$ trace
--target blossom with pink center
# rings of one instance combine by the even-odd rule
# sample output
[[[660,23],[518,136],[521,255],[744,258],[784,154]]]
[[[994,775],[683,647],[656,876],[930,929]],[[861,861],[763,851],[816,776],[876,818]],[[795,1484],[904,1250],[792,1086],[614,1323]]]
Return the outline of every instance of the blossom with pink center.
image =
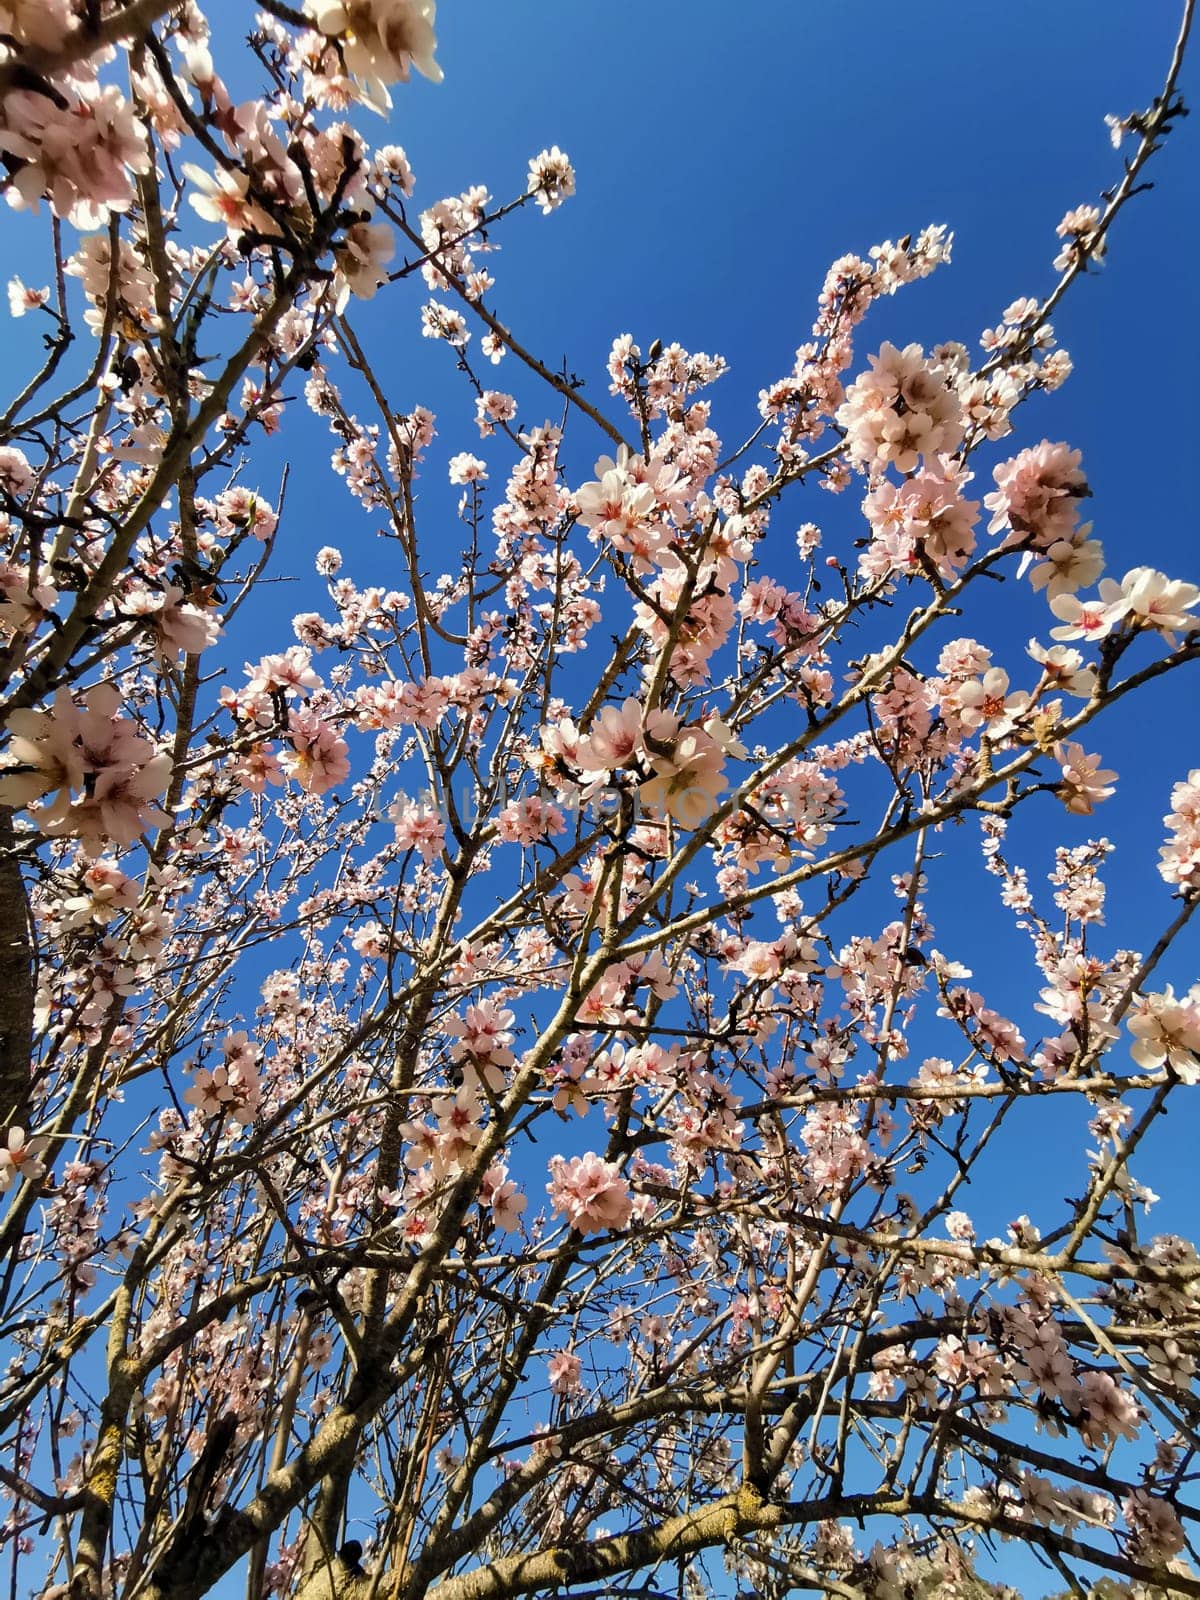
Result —
[[[58,599],[58,591],[48,580],[50,573],[43,568],[33,581],[18,567],[0,561],[0,638],[33,632],[53,611]]]
[[[1080,1432],[1086,1444],[1093,1449],[1118,1438],[1137,1439],[1142,1414],[1134,1397],[1121,1388],[1107,1372],[1091,1370],[1082,1372],[1079,1381],[1082,1418]]]
[[[460,485],[485,481],[487,477],[486,463],[469,452],[461,452],[452,457],[448,465],[449,480],[451,484]]]
[[[592,772],[610,771],[630,764],[640,751],[642,742],[643,708],[636,699],[627,698],[620,707],[604,705],[594,720],[587,735],[577,741],[577,759],[582,770]]]
[[[246,172],[234,167],[218,167],[213,175],[194,163],[184,163],[182,170],[193,186],[188,201],[203,220],[224,225],[230,239],[235,242],[246,232],[269,237],[281,237],[279,228],[266,211],[249,194],[250,181]]]
[[[225,535],[247,531],[255,538],[264,542],[272,536],[277,528],[278,518],[271,504],[256,492],[236,486],[222,492],[216,499],[214,506],[217,528]]]
[[[1121,582],[1120,591],[1127,603],[1129,616],[1136,625],[1158,629],[1174,644],[1173,632],[1200,628],[1200,621],[1189,614],[1200,600],[1200,587],[1180,580],[1170,580],[1164,573],[1148,567],[1137,567],[1127,573]]]
[[[1168,841],[1160,850],[1160,875],[1169,883],[1185,886],[1200,886],[1200,767],[1189,772],[1188,778],[1174,787],[1171,798],[1171,809],[1164,819],[1168,829]]]
[[[247,665],[244,669],[248,679],[246,693],[252,696],[266,695],[291,697],[302,696],[321,686],[321,678],[311,669],[311,652],[300,646],[293,646],[281,654],[264,656],[256,666]]]
[[[582,1234],[625,1229],[632,1214],[633,1198],[627,1181],[617,1165],[591,1152],[568,1160],[556,1155],[550,1162],[551,1182],[546,1186],[554,1212],[565,1217],[570,1226]]]
[[[656,494],[649,484],[633,480],[626,461],[619,465],[609,466],[597,480],[582,484],[573,497],[578,508],[580,522],[591,531],[593,540],[606,539],[618,550],[635,558],[634,565],[639,572],[651,571],[656,564],[655,557],[668,538],[668,530],[657,518]],[[598,470],[608,458],[597,463]]]
[[[0,130],[0,149],[16,159],[6,190],[10,205],[36,207],[42,197],[48,198],[53,212],[84,232],[102,226],[113,213],[127,212],[134,200],[134,176],[149,172],[151,156],[132,105],[116,85],[73,79],[70,96],[46,93],[40,88],[14,88],[6,94],[4,125]]]
[[[493,1091],[501,1092],[505,1085],[505,1072],[515,1064],[516,1058],[510,1047],[514,1037],[512,1030],[515,1015],[487,998],[467,1006],[463,1016],[448,1018],[445,1030],[453,1041],[450,1051],[451,1059],[480,1074]]]
[[[457,348],[463,348],[469,343],[470,335],[466,319],[458,312],[436,301],[430,301],[421,308],[422,337],[444,340]]]
[[[495,433],[497,427],[513,421],[517,414],[517,403],[513,396],[497,391],[486,391],[476,400],[476,420],[481,437],[488,437]]]
[[[732,594],[719,577],[716,566],[703,566],[681,625],[677,625],[671,659],[671,674],[678,683],[691,686],[708,682],[710,657],[726,640],[737,616]],[[672,554],[663,571],[648,588],[648,600],[638,602],[634,609],[636,623],[655,645],[664,644],[672,630],[663,618],[677,615],[689,578],[685,565]],[[802,612],[797,632],[812,632],[812,619]]]
[[[352,936],[351,941],[352,948],[365,959],[374,959],[386,956],[391,948],[391,939],[387,929],[376,920],[370,920],[357,929]]]
[[[1090,601],[1081,601],[1072,593],[1063,592],[1056,595],[1050,600],[1050,609],[1063,625],[1050,630],[1050,637],[1066,642],[1078,639],[1098,640],[1104,638],[1122,621],[1129,609],[1129,601],[1110,580],[1104,580],[1100,587],[1100,598]]]
[[[1068,210],[1056,228],[1056,235],[1066,242],[1052,263],[1057,271],[1064,271],[1089,256],[1098,261],[1105,255],[1106,238],[1097,232],[1102,216],[1100,209],[1092,204],[1085,204]]]
[[[137,585],[120,598],[119,607],[122,614],[146,617],[153,628],[155,654],[162,660],[176,660],[183,654],[198,655],[215,643],[221,632],[220,622],[210,612],[185,599],[184,591],[176,585],[168,584],[159,591]]]
[[[927,470],[897,486],[887,479],[876,486],[863,502],[863,510],[875,537],[860,559],[860,566],[869,573],[906,572],[918,566],[921,550],[944,577],[951,578],[966,564],[975,547],[974,528],[979,516],[979,502],[962,499],[960,490],[970,475]]]
[[[278,786],[285,783],[286,775],[279,758],[269,745],[257,742],[236,759],[233,765],[234,774],[243,787],[253,793],[262,794],[268,784]]]
[[[113,861],[101,860],[89,864],[82,874],[81,893],[66,899],[63,904],[65,926],[78,927],[90,922],[102,927],[123,913],[136,908],[140,895],[140,884],[127,876]]]
[[[1122,1502],[1121,1510],[1130,1532],[1133,1553],[1140,1559],[1149,1561],[1161,1568],[1187,1548],[1187,1538],[1178,1516],[1169,1499],[1151,1494],[1147,1488],[1137,1487]]]
[[[10,313],[14,318],[18,318],[47,304],[50,292],[48,287],[34,289],[26,286],[19,277],[15,276],[8,281],[7,291]]]
[[[708,717],[703,725],[685,728],[658,738],[648,731],[645,757],[652,769],[650,778],[640,785],[639,792],[643,807],[652,818],[670,816],[683,827],[694,829],[713,814],[726,787],[725,756],[744,759],[748,752],[718,715]]]
[[[79,279],[91,303],[84,318],[95,335],[102,333],[110,295],[117,302],[123,315],[136,325],[145,326],[154,308],[154,281],[141,258],[126,239],[117,239],[115,260],[112,243],[106,234],[93,234],[84,238],[64,267],[66,274]]]
[[[944,1220],[947,1233],[950,1238],[958,1241],[970,1243],[974,1241],[976,1235],[976,1231],[972,1220],[968,1214],[959,1210],[955,1210],[948,1213]]]
[[[1043,668],[1044,680],[1067,693],[1083,699],[1091,699],[1097,681],[1095,672],[1084,664],[1082,654],[1064,645],[1045,647],[1035,640],[1030,640],[1026,653]]]
[[[474,1083],[465,1083],[452,1095],[439,1096],[431,1106],[437,1123],[432,1162],[434,1175],[439,1178],[458,1173],[471,1158],[483,1134],[483,1109]]]

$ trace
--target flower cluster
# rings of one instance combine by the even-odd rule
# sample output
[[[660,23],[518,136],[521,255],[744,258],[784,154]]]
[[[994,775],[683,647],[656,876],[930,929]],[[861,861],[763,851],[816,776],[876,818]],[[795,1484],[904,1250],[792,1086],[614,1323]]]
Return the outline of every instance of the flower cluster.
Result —
[[[922,348],[914,343],[901,350],[885,342],[878,355],[870,357],[870,370],[850,385],[836,419],[846,431],[850,456],[859,464],[878,473],[890,465],[903,474],[914,471],[922,459],[928,465],[957,448],[963,436],[963,412],[951,372],[937,362],[927,359]]]
[[[245,1031],[230,1031],[222,1042],[223,1062],[211,1068],[197,1068],[191,1086],[184,1093],[184,1102],[195,1107],[204,1119],[246,1127],[252,1124],[258,1112],[261,1093],[258,1052]]]
[[[29,807],[44,834],[79,838],[93,854],[99,855],[106,840],[129,845],[151,826],[169,826],[171,819],[153,802],[168,786],[172,759],[139,733],[135,722],[118,714],[122,695],[113,683],[103,683],[86,692],[79,705],[65,689],[59,691],[49,711],[17,710],[9,718],[10,743],[4,758],[7,770],[0,779],[0,804]],[[44,796],[53,797],[41,805],[34,804]]]
[[[547,1187],[553,1210],[564,1217],[572,1228],[584,1235],[622,1229],[628,1225],[633,1211],[633,1198],[627,1181],[618,1166],[592,1153],[569,1159],[559,1156],[553,1157],[550,1166],[551,1180]]]

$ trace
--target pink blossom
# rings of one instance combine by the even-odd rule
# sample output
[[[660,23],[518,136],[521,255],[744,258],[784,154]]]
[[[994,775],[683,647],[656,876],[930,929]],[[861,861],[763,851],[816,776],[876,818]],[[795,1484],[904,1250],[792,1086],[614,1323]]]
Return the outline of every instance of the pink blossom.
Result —
[[[234,761],[233,770],[239,781],[247,790],[257,794],[263,793],[267,785],[282,785],[286,780],[286,774],[278,756],[267,744],[256,743]]]
[[[974,527],[978,519],[979,502],[963,499],[960,490],[970,474],[953,475],[927,469],[897,486],[886,480],[875,487],[863,502],[863,510],[876,538],[860,558],[860,566],[869,573],[907,572],[919,567],[919,556],[922,551],[944,576],[951,577],[966,564],[975,547]]]
[[[22,46],[30,45],[44,49],[51,48],[58,43],[74,22],[70,0],[4,0],[0,7],[0,24],[13,41]]]
[[[497,427],[512,421],[517,415],[517,401],[510,395],[495,391],[486,391],[476,400],[476,419],[481,437],[487,437],[493,434]]]
[[[267,695],[292,697],[300,696],[320,687],[321,679],[311,668],[311,656],[309,651],[299,646],[293,646],[281,654],[264,656],[254,668],[248,665],[244,668],[248,679],[247,693],[253,696]]]
[[[604,705],[594,720],[587,735],[579,739],[577,745],[578,761],[583,770],[592,772],[609,771],[630,764],[642,746],[643,709],[637,700],[628,697],[620,707]]]
[[[1106,580],[1101,586],[1101,597],[1093,602],[1081,601],[1071,592],[1059,592],[1050,600],[1050,609],[1063,625],[1050,630],[1050,637],[1066,642],[1077,639],[1103,639],[1121,622],[1129,608],[1128,598],[1121,596],[1115,585]]]
[[[0,636],[10,636],[33,632],[53,612],[59,597],[57,589],[48,581],[50,574],[44,568],[32,582],[23,570],[0,561]],[[0,481],[4,480],[3,467],[0,462]]]
[[[183,163],[182,171],[191,183],[190,204],[203,220],[224,225],[231,240],[236,242],[246,232],[280,238],[280,230],[266,211],[249,196],[250,182],[248,175],[238,168],[218,167],[213,175],[193,163]]]
[[[548,1363],[549,1386],[552,1393],[564,1397],[579,1393],[582,1389],[582,1364],[579,1357],[570,1351],[560,1351],[551,1356]]]
[[[1026,708],[1029,698],[1024,692],[1008,693],[1009,677],[1003,669],[993,667],[987,670],[980,680],[969,680],[955,686],[950,702],[963,727],[972,731],[983,727],[995,736],[1009,731],[1013,720]]]
[[[549,837],[566,831],[565,819],[560,809],[534,796],[507,805],[497,814],[497,832],[502,840],[528,846]]]
[[[1070,594],[1095,582],[1104,569],[1103,549],[1099,542],[1085,538],[1092,525],[1086,523],[1078,530],[1074,540],[1057,540],[1044,551],[1045,559],[1034,565],[1030,573],[1030,583],[1035,590],[1043,590],[1051,603],[1060,595]]]
[[[1200,885],[1200,767],[1189,772],[1187,779],[1174,787],[1171,798],[1171,809],[1164,819],[1169,835],[1166,845],[1160,849],[1160,875],[1169,883],[1187,886]]]
[[[997,490],[985,497],[984,505],[994,513],[988,529],[991,533],[1008,527],[1011,531],[1006,543],[1017,544],[1030,540],[1036,548],[1045,550],[1060,540],[1072,543],[1079,514],[1079,500],[1089,493],[1086,479],[1080,468],[1081,454],[1063,443],[1044,441],[1037,446],[1023,450],[1014,458],[993,469]]]
[[[1118,775],[1114,772],[1100,769],[1101,756],[1086,754],[1078,743],[1055,744],[1054,754],[1062,770],[1062,779],[1057,791],[1070,812],[1080,815],[1090,815],[1098,802],[1109,797],[1114,791],[1111,781]]]
[[[320,795],[345,780],[350,771],[348,747],[331,726],[309,707],[289,710],[288,733],[292,748],[284,753],[283,762],[288,773],[305,792]]]
[[[145,617],[153,628],[155,653],[162,659],[175,660],[182,654],[198,655],[215,643],[221,632],[219,621],[210,612],[187,600],[183,590],[174,584],[168,584],[158,591],[137,585],[120,598],[120,609],[124,614]]]
[[[230,534],[245,531],[265,543],[275,532],[278,520],[273,507],[259,494],[251,490],[235,487],[222,492],[215,501],[216,522],[219,529]]]
[[[152,802],[168,785],[172,759],[138,733],[134,721],[117,715],[122,696],[113,683],[103,683],[84,693],[82,707],[77,706],[66,689],[60,690],[50,711],[17,710],[9,718],[11,741],[4,761],[11,770],[0,779],[0,803],[30,807],[40,829],[50,836],[77,836],[98,856],[106,839],[129,845],[151,825],[167,825],[171,819]],[[40,807],[32,804],[45,794],[55,797]]]
[[[481,1187],[480,1203],[490,1207],[493,1220],[504,1232],[516,1232],[520,1225],[520,1216],[528,1204],[527,1196],[522,1193],[515,1182],[508,1177],[508,1168],[503,1164],[496,1164],[485,1173]]]
[[[402,850],[416,850],[424,861],[431,863],[439,858],[444,847],[445,829],[443,822],[431,809],[418,803],[402,800],[394,803],[390,814],[395,825],[396,842]]]
[[[136,908],[141,887],[112,861],[102,860],[88,864],[83,873],[80,886],[82,892],[65,900],[63,906],[67,926],[81,926],[88,922],[98,925],[106,925],[122,914]]]
[[[453,1061],[462,1063],[481,1075],[492,1091],[501,1092],[505,1085],[505,1072],[515,1065],[516,1058],[512,1051],[514,1014],[509,1009],[503,1009],[489,998],[467,1006],[463,1016],[448,1018],[445,1031],[452,1040],[450,1055]]]
[[[258,1112],[261,1090],[258,1066],[258,1053],[243,1030],[227,1034],[222,1044],[223,1062],[215,1067],[197,1069],[192,1085],[185,1092],[183,1098],[186,1103],[195,1106],[205,1118],[217,1118],[245,1127],[251,1124]]]
[[[45,195],[55,213],[83,231],[101,226],[111,214],[128,211],[134,199],[133,176],[150,171],[151,158],[133,108],[116,86],[76,79],[69,95],[49,95],[38,89],[18,88],[7,93],[5,104],[5,127],[0,128],[0,148],[18,159],[8,187],[8,202],[16,207],[33,206]]]
[[[1125,574],[1119,589],[1127,604],[1129,617],[1137,624],[1159,630],[1174,644],[1174,632],[1199,628],[1200,622],[1189,614],[1200,601],[1200,587],[1180,580],[1169,580],[1164,573],[1148,567],[1137,567]]]
[[[1096,687],[1096,674],[1092,669],[1084,666],[1082,654],[1063,645],[1044,647],[1035,640],[1030,640],[1026,651],[1033,660],[1042,666],[1044,679],[1052,685],[1080,698],[1090,699]]]
[[[1107,239],[1096,231],[1102,219],[1101,209],[1091,204],[1084,204],[1068,211],[1056,228],[1057,236],[1067,241],[1052,263],[1058,271],[1065,271],[1088,258],[1099,261],[1105,253]]]
[[[647,760],[653,775],[639,787],[641,802],[648,815],[660,818],[668,814],[685,829],[699,826],[715,813],[727,784],[725,755],[744,758],[747,752],[718,716],[708,718],[703,725],[685,728],[676,733],[658,735],[648,731],[656,725],[651,721],[647,734]]]
[[[903,351],[886,342],[877,356],[870,357],[870,369],[851,385],[836,418],[846,430],[851,456],[861,465],[881,468],[891,463],[902,473],[912,472],[923,457],[927,463],[937,456],[954,450],[962,438],[962,409],[948,372],[925,357],[922,347],[911,343]]]
[[[551,1181],[547,1186],[553,1210],[566,1218],[570,1226],[582,1234],[624,1229],[630,1220],[633,1202],[631,1191],[619,1167],[591,1152],[569,1160],[557,1155],[550,1162]]]
[[[1129,1529],[1136,1554],[1160,1566],[1178,1555],[1186,1548],[1187,1540],[1178,1516],[1169,1499],[1151,1494],[1147,1488],[1134,1488],[1122,1503],[1122,1513]]]

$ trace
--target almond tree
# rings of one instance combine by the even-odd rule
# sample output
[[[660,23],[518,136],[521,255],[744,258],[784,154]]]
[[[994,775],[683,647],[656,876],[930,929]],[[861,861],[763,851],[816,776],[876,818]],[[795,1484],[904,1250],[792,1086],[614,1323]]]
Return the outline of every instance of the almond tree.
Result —
[[[1180,773],[1145,884],[1162,926],[1149,951],[1126,950],[1104,916],[1107,839],[1079,828],[1114,791],[1105,715],[1200,657],[1199,588],[1148,563],[1108,576],[1079,451],[1023,431],[1025,400],[1069,379],[1052,314],[1093,262],[1182,110],[1176,91],[1191,3],[1159,96],[1111,130],[1121,151],[1111,191],[1063,218],[1053,274],[968,347],[855,343],[874,301],[942,268],[952,241],[941,225],[833,262],[792,371],[768,381],[740,436],[719,439],[711,407],[722,358],[616,337],[604,397],[539,359],[492,307],[494,230],[519,207],[553,211],[575,192],[567,155],[545,149],[508,202],[477,186],[418,210],[407,156],[386,140],[391,92],[415,70],[436,81],[433,0],[264,0],[241,58],[227,20],[169,0],[0,0],[0,141],[10,205],[49,220],[46,284],[10,281],[11,313],[41,319],[45,351],[0,422],[0,873],[0,1251],[7,1364],[0,1379],[0,1480],[13,1596],[185,1600],[211,1593],[335,1600],[808,1592],[846,1596],[1000,1593],[1010,1551],[1031,1550],[1071,1594],[1193,1594],[1200,1257],[1189,1241],[1149,1231],[1141,1146],[1200,1071],[1200,985],[1177,995],[1159,972],[1200,901],[1200,769]],[[478,427],[443,454],[428,410],[404,411],[356,328],[357,301],[384,292],[416,322],[446,345]],[[1014,1017],[936,936],[930,905],[978,851],[1031,958],[1029,1006]],[[1080,1107],[1072,1202],[987,1239],[967,1209],[1004,1201],[1003,1136],[1041,1101]],[[315,559],[328,599],[280,630],[262,578],[304,535],[303,474],[269,476],[320,426],[357,513]],[[972,635],[982,614],[1020,617],[1034,594],[1040,635],[999,661]],[[795,527],[803,485],[845,491],[862,512]],[[461,535],[450,575],[437,483],[448,469]],[[241,673],[230,638],[250,616],[266,650]],[[1029,836],[1056,850],[1049,882],[1022,863]]]

